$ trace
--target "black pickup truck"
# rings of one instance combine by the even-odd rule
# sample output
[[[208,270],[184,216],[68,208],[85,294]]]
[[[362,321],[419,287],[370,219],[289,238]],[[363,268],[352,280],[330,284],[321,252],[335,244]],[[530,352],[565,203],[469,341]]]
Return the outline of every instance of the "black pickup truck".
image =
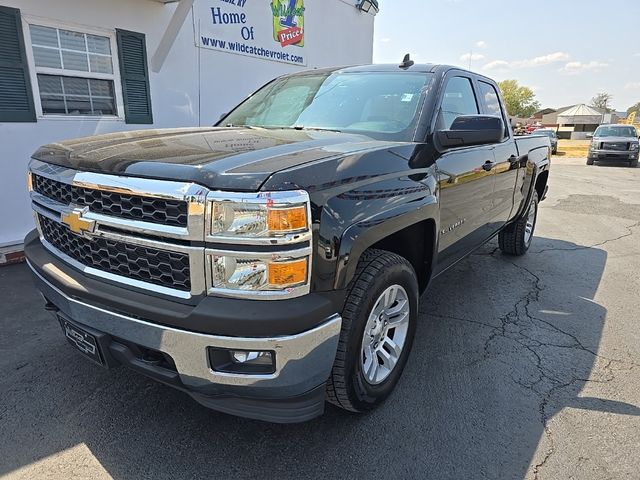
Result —
[[[29,184],[37,228],[25,238],[25,252],[37,286],[68,340],[92,361],[105,367],[124,365],[186,392],[201,403],[218,411],[275,422],[303,422],[323,413],[326,400],[354,413],[370,410],[384,400],[396,385],[409,355],[418,318],[418,299],[433,279],[496,235],[505,255],[524,255],[531,243],[540,201],[546,194],[551,149],[546,137],[514,138],[496,83],[483,76],[448,66],[415,64],[408,60],[401,64],[316,70],[281,77],[263,87],[222,118],[216,127],[152,130],[110,134],[45,145],[33,154],[29,168]]]

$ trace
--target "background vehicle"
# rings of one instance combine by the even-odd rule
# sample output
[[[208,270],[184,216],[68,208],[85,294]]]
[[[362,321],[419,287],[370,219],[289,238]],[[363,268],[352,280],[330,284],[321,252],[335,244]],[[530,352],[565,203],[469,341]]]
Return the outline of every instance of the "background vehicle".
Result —
[[[531,133],[537,135],[544,135],[548,137],[550,141],[552,152],[554,155],[557,153],[558,143],[558,139],[555,131],[550,129],[537,129]]]
[[[416,328],[418,299],[430,281],[497,234],[503,253],[522,256],[531,244],[540,200],[544,199],[549,171],[548,139],[534,136],[514,139],[495,81],[450,66],[414,65],[408,58],[400,65],[367,66],[312,71],[278,78],[247,99],[212,128],[155,130],[106,135],[46,145],[34,153],[29,175],[38,228],[25,239],[25,252],[38,285],[70,342],[97,363],[107,366],[122,364],[187,392],[204,405],[229,413],[276,422],[300,422],[323,413],[325,398],[347,410],[362,412],[375,407],[391,393],[407,360]]]
[[[587,165],[593,165],[595,161],[606,160],[628,161],[629,165],[637,168],[639,151],[638,133],[634,126],[628,125],[612,124],[610,125],[602,125],[597,128],[592,137],[587,160]]]

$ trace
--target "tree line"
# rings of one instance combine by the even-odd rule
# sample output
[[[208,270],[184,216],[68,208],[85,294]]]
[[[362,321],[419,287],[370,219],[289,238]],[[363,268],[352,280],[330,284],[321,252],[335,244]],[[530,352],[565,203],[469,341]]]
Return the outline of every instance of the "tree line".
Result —
[[[519,85],[517,80],[510,79],[498,82],[502,95],[503,99],[509,115],[520,118],[528,118],[541,109],[541,104],[536,100],[534,91],[529,87]],[[612,104],[613,96],[606,92],[598,92],[591,100],[590,105],[595,108],[601,109],[608,113],[614,111]],[[638,112],[637,115],[640,115],[640,101],[627,109],[627,113]]]

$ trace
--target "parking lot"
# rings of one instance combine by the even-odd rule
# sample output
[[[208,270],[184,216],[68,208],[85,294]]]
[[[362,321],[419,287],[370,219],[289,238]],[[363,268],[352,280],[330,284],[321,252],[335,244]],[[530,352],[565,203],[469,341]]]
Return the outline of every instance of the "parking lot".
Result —
[[[25,264],[0,268],[0,368],[0,476],[8,478],[368,478],[399,478],[584,479],[637,478],[640,467],[640,333],[638,299],[640,288],[640,170],[620,165],[585,166],[584,159],[561,158],[553,161],[548,198],[541,205],[537,236],[528,255],[517,259],[501,256],[494,240],[433,283],[422,299],[417,337],[406,371],[394,394],[380,409],[365,416],[353,416],[328,406],[325,416],[300,425],[275,425],[233,417],[205,409],[184,394],[123,369],[105,371],[85,360],[68,345],[33,287]]]

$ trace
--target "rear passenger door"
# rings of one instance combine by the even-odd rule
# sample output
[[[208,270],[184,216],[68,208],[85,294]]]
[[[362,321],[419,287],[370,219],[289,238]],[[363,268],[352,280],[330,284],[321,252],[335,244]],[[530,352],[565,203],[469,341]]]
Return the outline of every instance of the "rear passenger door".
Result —
[[[438,272],[446,268],[486,240],[492,233],[487,227],[493,214],[494,176],[492,170],[485,171],[484,164],[494,162],[493,145],[488,145],[457,147],[444,149],[438,147],[439,157],[436,161],[438,176],[440,203],[440,220],[438,250]],[[463,115],[478,115],[481,111],[481,105],[476,94],[472,77],[464,72],[453,71],[445,79],[443,90],[440,94],[438,113],[434,127],[435,131],[448,129],[457,117]]]
[[[506,128],[501,142],[492,146],[495,163],[493,170],[495,181],[491,220],[493,232],[497,231],[510,217],[514,204],[514,194],[519,177],[519,160],[517,156],[517,150],[511,129],[508,122],[508,117],[502,106],[496,87],[492,84],[479,78],[476,83],[483,114],[501,117]]]

